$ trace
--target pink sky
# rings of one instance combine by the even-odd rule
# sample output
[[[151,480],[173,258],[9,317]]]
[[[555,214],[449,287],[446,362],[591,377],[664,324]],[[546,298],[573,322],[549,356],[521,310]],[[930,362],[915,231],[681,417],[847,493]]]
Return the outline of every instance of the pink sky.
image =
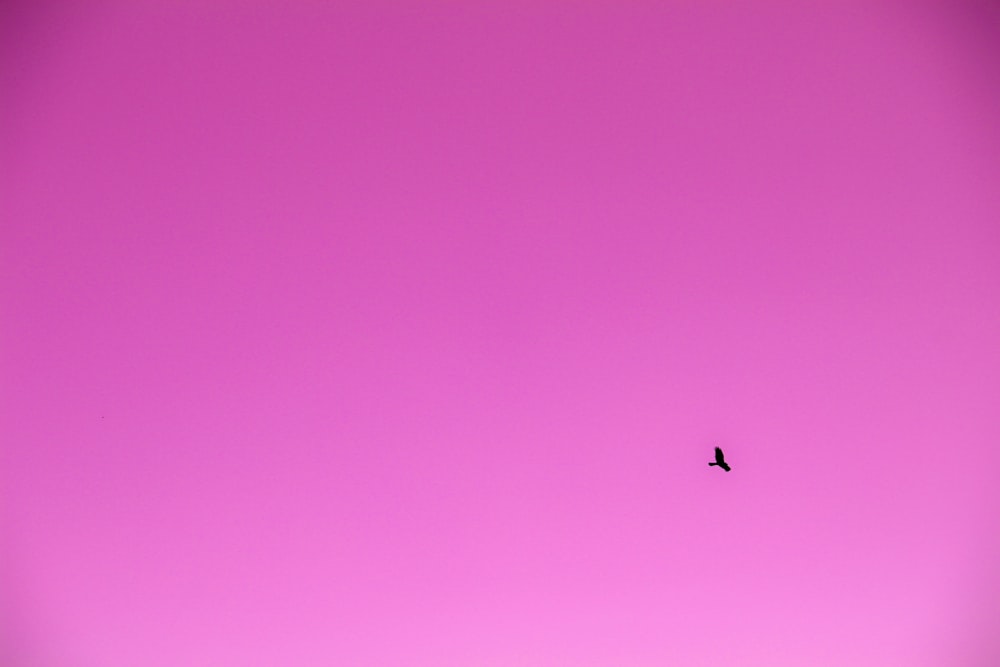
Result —
[[[1000,664],[1000,502],[996,466],[1000,461],[1000,86],[995,9],[970,3],[789,3],[599,2],[187,2],[103,3],[8,3],[0,14],[0,188],[0,519],[0,657],[14,667],[548,667],[552,666],[983,667]],[[733,472],[707,467],[715,444],[725,448]]]

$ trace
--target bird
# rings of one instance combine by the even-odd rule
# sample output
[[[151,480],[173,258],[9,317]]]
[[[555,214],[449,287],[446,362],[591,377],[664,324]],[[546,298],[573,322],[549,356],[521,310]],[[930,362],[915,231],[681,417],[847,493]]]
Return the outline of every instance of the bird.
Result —
[[[730,466],[725,461],[723,452],[720,447],[715,447],[715,462],[709,462],[708,466],[718,466],[727,472],[731,470]]]

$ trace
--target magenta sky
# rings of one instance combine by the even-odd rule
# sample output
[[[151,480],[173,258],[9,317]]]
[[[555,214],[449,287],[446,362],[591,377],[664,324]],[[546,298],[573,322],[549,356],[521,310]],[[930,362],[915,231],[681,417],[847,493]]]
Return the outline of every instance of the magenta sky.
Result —
[[[14,667],[665,667],[983,667],[999,664],[1000,523],[1000,204],[996,12],[970,5],[750,3],[725,11],[694,2],[167,3],[114,1],[73,8],[29,2],[3,9],[0,240],[1,658]],[[725,447],[733,472],[707,467],[715,443]]]

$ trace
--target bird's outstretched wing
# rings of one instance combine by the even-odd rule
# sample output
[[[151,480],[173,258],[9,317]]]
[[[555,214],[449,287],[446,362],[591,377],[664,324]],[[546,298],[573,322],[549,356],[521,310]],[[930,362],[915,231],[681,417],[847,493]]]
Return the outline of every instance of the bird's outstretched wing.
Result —
[[[716,462],[720,465],[725,464],[723,451],[719,447],[715,447],[715,456]]]

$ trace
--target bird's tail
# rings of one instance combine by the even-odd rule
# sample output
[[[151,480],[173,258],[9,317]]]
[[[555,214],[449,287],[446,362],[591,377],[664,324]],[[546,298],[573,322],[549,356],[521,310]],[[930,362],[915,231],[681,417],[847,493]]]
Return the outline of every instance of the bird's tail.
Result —
[[[719,465],[718,463],[714,462],[709,462],[708,465],[711,466],[715,466]]]

